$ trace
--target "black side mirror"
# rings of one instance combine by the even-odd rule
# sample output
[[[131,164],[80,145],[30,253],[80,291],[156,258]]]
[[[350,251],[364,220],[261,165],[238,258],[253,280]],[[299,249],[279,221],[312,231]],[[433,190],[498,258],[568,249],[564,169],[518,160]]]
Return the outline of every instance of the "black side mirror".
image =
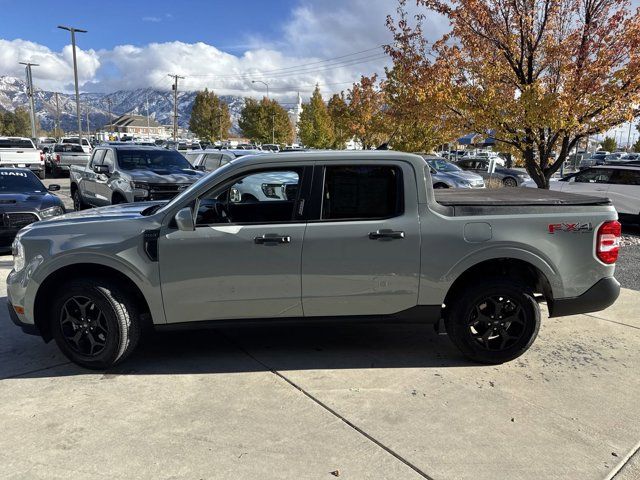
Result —
[[[52,184],[47,187],[47,190],[52,192],[57,191],[58,191],[61,189],[60,185],[56,184]]]

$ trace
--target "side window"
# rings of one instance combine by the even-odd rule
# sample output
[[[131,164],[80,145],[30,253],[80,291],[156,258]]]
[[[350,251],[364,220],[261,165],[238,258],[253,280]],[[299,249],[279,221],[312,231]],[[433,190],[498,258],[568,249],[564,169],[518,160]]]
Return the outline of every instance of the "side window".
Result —
[[[90,168],[102,164],[105,152],[105,150],[95,150],[93,154],[90,164]]]
[[[610,183],[622,185],[640,185],[640,170],[623,169],[619,169],[614,171]]]
[[[197,226],[228,223],[235,224],[257,224],[290,222],[294,221],[294,210],[298,197],[302,169],[295,168],[290,170],[283,170],[265,171],[249,174],[236,179],[221,188],[217,188],[200,198],[197,203],[196,222]]]
[[[205,156],[204,163],[205,169],[208,171],[212,171],[216,169],[220,166],[220,159],[221,155],[219,154],[208,154]]]
[[[112,150],[106,150],[106,153],[104,157],[103,164],[109,167],[109,171],[113,173],[115,161],[114,160],[114,155]]]
[[[398,167],[386,166],[362,165],[364,166],[325,166],[324,186],[323,191],[321,220],[369,219],[388,218],[402,214],[403,208],[402,174]]]
[[[229,156],[225,155],[223,155],[221,159],[220,166],[221,167],[229,163],[233,158]]]
[[[597,169],[591,169],[578,173],[575,177],[575,182],[580,183],[609,183],[610,177],[612,176],[612,172],[613,171],[599,168]]]

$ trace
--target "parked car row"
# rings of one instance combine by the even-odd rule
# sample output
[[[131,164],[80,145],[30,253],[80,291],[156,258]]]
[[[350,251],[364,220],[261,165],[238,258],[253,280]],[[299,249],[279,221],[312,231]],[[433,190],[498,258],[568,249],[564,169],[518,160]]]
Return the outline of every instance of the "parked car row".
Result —
[[[585,169],[556,180],[552,179],[550,183],[550,189],[565,192],[606,197],[610,199],[622,219],[627,218],[633,221],[640,221],[640,165],[627,164],[623,165],[598,166]],[[536,188],[535,182],[527,181],[522,186]]]

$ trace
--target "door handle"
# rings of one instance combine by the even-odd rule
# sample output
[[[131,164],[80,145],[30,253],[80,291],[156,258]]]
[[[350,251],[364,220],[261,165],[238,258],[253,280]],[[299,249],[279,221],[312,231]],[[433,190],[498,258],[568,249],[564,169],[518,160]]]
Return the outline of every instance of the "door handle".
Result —
[[[285,236],[277,234],[265,234],[254,238],[254,244],[287,244],[291,242],[291,236]]]
[[[370,232],[368,235],[370,240],[387,239],[402,239],[406,237],[404,231],[395,231],[387,229],[382,229],[374,232]]]

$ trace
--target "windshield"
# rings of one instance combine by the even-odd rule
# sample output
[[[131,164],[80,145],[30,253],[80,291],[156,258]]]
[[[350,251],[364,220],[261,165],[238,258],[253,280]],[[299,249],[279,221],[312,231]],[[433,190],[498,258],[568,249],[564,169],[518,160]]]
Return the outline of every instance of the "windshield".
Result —
[[[33,173],[25,171],[10,170],[8,171],[0,171],[0,193],[40,193],[46,191],[46,189]]]
[[[463,171],[459,167],[453,164],[443,160],[427,160],[430,167],[439,172],[454,172]]]
[[[155,172],[160,171],[171,171],[192,170],[192,166],[181,154],[174,150],[167,150],[163,149],[153,150],[123,150],[118,150],[118,164],[122,170],[135,170],[137,169],[150,170]]]

